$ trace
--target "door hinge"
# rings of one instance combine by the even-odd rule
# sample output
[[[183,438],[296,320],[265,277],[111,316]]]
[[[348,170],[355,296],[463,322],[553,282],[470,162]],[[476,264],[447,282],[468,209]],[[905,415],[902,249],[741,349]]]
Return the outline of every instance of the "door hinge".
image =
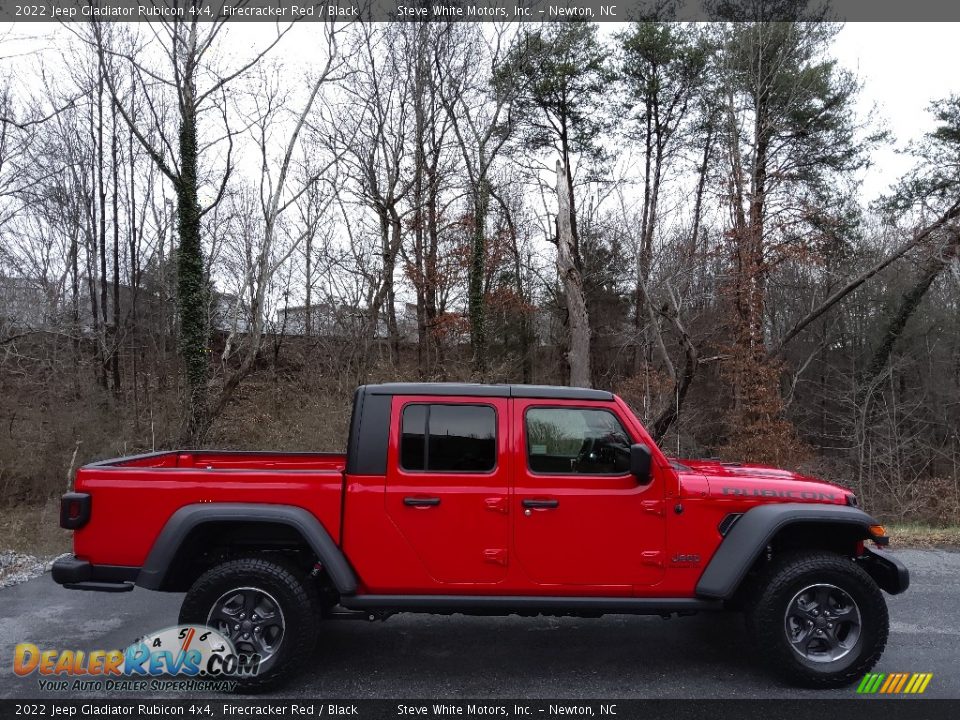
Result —
[[[505,566],[508,564],[508,551],[504,548],[490,548],[483,551],[485,561],[494,564]]]
[[[662,553],[659,551],[643,551],[641,554],[642,560],[642,564],[657,567],[663,567],[663,563],[660,558]]]
[[[508,511],[508,507],[507,498],[502,496],[498,496],[496,497],[491,497],[485,498],[485,504],[487,509],[492,511],[506,514]]]

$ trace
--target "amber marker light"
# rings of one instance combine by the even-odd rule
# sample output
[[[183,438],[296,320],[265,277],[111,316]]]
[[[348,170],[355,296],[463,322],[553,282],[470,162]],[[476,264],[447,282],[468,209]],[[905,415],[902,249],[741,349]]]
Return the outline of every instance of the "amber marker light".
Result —
[[[876,545],[889,545],[889,538],[886,533],[885,527],[882,525],[870,525],[868,531]]]

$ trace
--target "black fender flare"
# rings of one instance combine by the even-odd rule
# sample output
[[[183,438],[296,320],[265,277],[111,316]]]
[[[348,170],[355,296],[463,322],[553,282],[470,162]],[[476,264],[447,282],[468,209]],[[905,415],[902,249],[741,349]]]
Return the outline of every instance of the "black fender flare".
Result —
[[[858,508],[838,505],[794,503],[777,503],[756,506],[743,514],[726,535],[700,577],[696,587],[696,595],[703,598],[716,599],[730,599],[736,591],[749,570],[776,534],[787,526],[806,523],[833,524],[843,525],[861,529],[863,539],[870,537],[868,527],[879,524],[874,518]]]
[[[270,523],[286,525],[296,530],[316,554],[337,590],[343,594],[354,594],[357,588],[357,578],[343,553],[317,518],[307,510],[296,506],[236,503],[201,503],[182,506],[169,519],[156,539],[146,560],[138,575],[136,584],[147,589],[158,590],[162,588],[169,569],[182,543],[193,529],[209,522],[227,522]]]

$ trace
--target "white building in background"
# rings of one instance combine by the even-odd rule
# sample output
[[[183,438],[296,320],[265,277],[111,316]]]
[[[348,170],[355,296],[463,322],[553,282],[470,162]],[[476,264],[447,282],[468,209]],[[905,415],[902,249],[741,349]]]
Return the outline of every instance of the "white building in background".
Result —
[[[35,278],[0,276],[0,327],[11,327],[19,329],[38,329],[48,327],[53,319],[49,299],[42,280]]]
[[[319,303],[309,306],[294,306],[280,309],[275,324],[275,331],[295,336],[311,334],[318,337],[341,338],[355,337],[363,333],[367,315],[367,311],[361,308],[344,305],[337,305],[326,303]],[[398,308],[397,319],[398,329],[401,340],[411,342],[417,341],[417,326],[416,305],[412,303],[405,303]],[[379,339],[386,339],[389,335],[385,314],[381,312],[378,316],[375,337]]]

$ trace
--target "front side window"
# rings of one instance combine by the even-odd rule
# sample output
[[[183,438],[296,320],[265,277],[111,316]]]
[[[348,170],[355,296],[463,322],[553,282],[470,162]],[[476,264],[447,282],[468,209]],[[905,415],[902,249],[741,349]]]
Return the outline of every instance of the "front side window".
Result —
[[[624,474],[630,470],[630,437],[616,416],[608,410],[576,408],[530,408],[525,417],[528,466],[532,472],[552,474]]]
[[[440,404],[410,404],[405,407],[402,414],[401,441],[400,447],[401,467],[407,471],[487,472],[493,470],[496,464],[496,412],[491,406]]]

